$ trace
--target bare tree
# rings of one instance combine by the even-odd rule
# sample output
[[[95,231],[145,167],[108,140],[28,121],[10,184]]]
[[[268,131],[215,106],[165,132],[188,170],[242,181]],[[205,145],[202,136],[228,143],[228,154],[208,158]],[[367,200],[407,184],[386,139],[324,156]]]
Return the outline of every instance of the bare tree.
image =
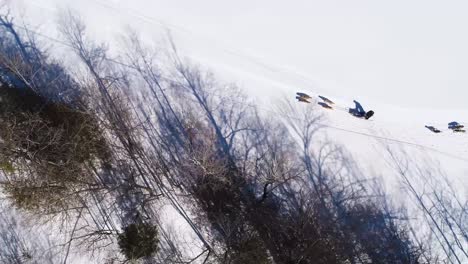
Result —
[[[438,245],[431,250],[436,254],[443,255],[446,262],[455,263],[463,263],[468,257],[466,249],[468,245],[466,234],[467,230],[466,222],[467,212],[466,206],[467,202],[462,200],[454,189],[451,182],[437,164],[429,159],[423,160],[409,159],[410,155],[403,149],[396,150],[387,146],[387,152],[390,158],[392,164],[400,177],[400,182],[413,202],[417,209],[413,214],[419,216],[415,223],[421,230],[424,225],[430,232],[424,236],[431,238],[425,238],[427,244],[434,244]],[[421,233],[415,235],[421,239]]]
[[[4,185],[11,195],[32,201],[26,209],[41,209],[39,214],[60,217],[68,238],[63,245],[65,264],[73,247],[87,247],[92,252],[118,244],[127,258],[140,258],[143,262],[162,263],[420,263],[423,247],[422,242],[415,244],[409,235],[404,212],[396,210],[371,178],[365,177],[343,148],[329,142],[317,140],[321,117],[313,107],[302,112],[286,101],[280,108],[282,120],[261,114],[236,85],[221,83],[210,73],[182,58],[172,41],[168,58],[163,58],[142,43],[136,34],[128,36],[126,53],[118,61],[110,56],[105,44],[97,44],[87,38],[84,23],[71,13],[61,19],[61,31],[87,72],[78,79],[70,76],[59,63],[52,63],[39,49],[19,44],[8,19],[2,23],[9,38],[0,39],[15,49],[15,53],[3,52],[0,61],[1,92],[10,91],[4,98],[23,98],[24,94],[16,95],[10,92],[13,87],[26,87],[39,107],[25,110],[11,103],[9,108],[0,108],[5,113],[0,117],[10,125],[1,130],[1,168],[8,177]],[[172,230],[162,225],[161,205],[170,205],[187,224],[197,241],[190,240],[197,249],[189,253]],[[445,201],[449,198],[436,191],[431,202],[440,219],[450,220],[449,232],[464,235],[460,212]],[[77,91],[65,100],[46,100],[42,98],[60,98],[61,86]],[[56,117],[54,126],[48,121],[65,108],[70,119]],[[54,89],[40,90],[51,81],[51,76],[66,78],[50,86]],[[458,239],[452,248],[463,249],[462,239]],[[148,247],[138,247],[135,243],[148,240]],[[145,233],[155,235],[145,239]],[[86,141],[72,141],[83,137]],[[154,250],[138,252],[142,248]]]

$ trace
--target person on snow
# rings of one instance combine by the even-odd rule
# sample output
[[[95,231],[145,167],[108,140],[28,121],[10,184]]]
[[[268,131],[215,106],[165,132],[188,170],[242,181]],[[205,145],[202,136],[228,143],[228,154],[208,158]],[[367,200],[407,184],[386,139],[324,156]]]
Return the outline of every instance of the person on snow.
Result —
[[[464,128],[464,125],[462,125],[455,121],[452,121],[454,122],[450,122],[448,125],[448,128],[453,130],[457,129],[461,129]]]
[[[355,104],[355,108],[351,108],[348,110],[350,114],[351,114],[357,117],[362,118],[366,116],[366,112],[363,108],[362,106],[358,101],[354,100],[353,101]]]

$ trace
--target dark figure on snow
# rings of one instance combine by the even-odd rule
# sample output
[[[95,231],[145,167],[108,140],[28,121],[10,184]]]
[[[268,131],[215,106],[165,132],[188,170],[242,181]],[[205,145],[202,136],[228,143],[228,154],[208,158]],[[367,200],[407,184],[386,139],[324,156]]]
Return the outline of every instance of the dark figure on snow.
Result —
[[[365,118],[366,120],[370,118],[374,115],[374,111],[371,110],[366,112],[363,108],[361,104],[355,100],[353,101],[355,104],[355,108],[351,108],[348,110],[350,114],[351,114],[356,117],[361,118]]]
[[[460,129],[464,128],[464,125],[462,125],[457,122],[453,121],[454,122],[450,122],[448,125],[448,128],[453,130],[458,129]]]
[[[433,126],[426,126],[428,125],[424,126],[433,132],[436,133],[441,133],[441,130],[438,129]]]
[[[349,109],[349,113],[357,117],[361,118],[366,116],[366,112],[363,108],[361,104],[355,100],[353,101],[355,104],[355,108],[351,108]]]

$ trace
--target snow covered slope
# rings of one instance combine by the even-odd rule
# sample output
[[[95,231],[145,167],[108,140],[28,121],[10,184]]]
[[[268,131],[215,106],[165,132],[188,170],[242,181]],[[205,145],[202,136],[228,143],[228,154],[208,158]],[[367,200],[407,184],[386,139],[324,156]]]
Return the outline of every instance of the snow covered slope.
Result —
[[[404,84],[406,91],[396,87],[394,91],[386,82],[387,78],[381,78],[382,85],[371,90],[356,89],[356,84],[365,77],[359,76],[351,82],[340,80],[341,76],[350,76],[354,71],[349,60],[362,58],[359,67],[367,63],[366,69],[372,68],[377,60],[362,57],[373,56],[373,51],[360,50],[360,55],[347,58],[346,50],[332,56],[327,51],[318,59],[318,52],[303,45],[287,45],[292,43],[284,40],[282,35],[278,34],[277,38],[262,42],[256,38],[250,47],[248,39],[237,39],[229,36],[229,30],[237,37],[245,31],[246,38],[253,37],[260,26],[256,24],[251,33],[245,22],[238,27],[228,19],[242,14],[252,21],[253,10],[236,10],[234,6],[226,7],[233,9],[228,17],[202,12],[204,7],[177,0],[170,4],[164,4],[160,1],[139,0],[135,1],[103,0],[16,0],[10,2],[18,22],[20,17],[36,31],[53,38],[59,39],[55,25],[60,11],[69,8],[82,16],[92,34],[96,39],[107,42],[114,48],[119,46],[118,35],[124,34],[129,27],[135,29],[145,37],[146,41],[160,41],[169,30],[182,54],[212,70],[225,81],[238,83],[253,99],[261,105],[260,109],[270,114],[276,111],[275,101],[285,97],[293,100],[297,91],[306,92],[313,96],[325,95],[343,107],[353,106],[352,99],[359,100],[365,108],[374,110],[376,114],[370,121],[354,118],[344,111],[318,108],[325,115],[323,131],[328,139],[342,145],[353,155],[360,167],[383,178],[391,192],[401,192],[396,186],[399,178],[389,157],[388,147],[395,151],[403,150],[415,161],[421,162],[420,166],[431,166],[445,173],[463,201],[467,201],[468,187],[468,134],[446,131],[436,135],[423,126],[430,125],[443,129],[447,129],[447,122],[458,121],[468,126],[468,105],[462,103],[468,95],[459,88],[447,93],[440,101],[428,102],[440,93],[431,90],[436,88],[427,84],[434,69],[429,69],[422,83],[411,82],[411,88]],[[414,76],[423,78],[425,60],[416,63],[415,54],[398,54],[399,58],[408,58],[413,67],[422,66]],[[291,52],[293,62],[287,64],[303,66],[292,67],[282,64],[288,58],[283,54],[275,55],[279,43],[271,43],[275,48],[269,49],[270,42],[284,43],[284,53]],[[319,59],[324,69],[314,64],[300,63],[300,53],[304,56],[303,61]],[[281,23],[282,34],[288,26],[294,28],[298,21],[294,20],[289,25],[286,20]],[[221,8],[216,1],[201,1],[216,9]],[[211,22],[217,19],[224,25],[231,25],[225,29]],[[275,31],[266,22],[260,30]],[[453,98],[458,110],[448,104],[449,97]],[[315,23],[321,20],[312,19],[301,22]],[[378,79],[379,75],[374,77],[370,71],[368,79]],[[326,73],[325,69],[335,69],[334,74]],[[202,17],[201,14],[212,14],[210,18]],[[410,67],[401,62],[407,71]],[[335,41],[345,41],[347,36]],[[377,96],[378,92],[389,97]],[[400,81],[390,80],[394,85]],[[454,75],[454,80],[463,77]],[[338,67],[340,59],[344,64]],[[278,16],[279,20],[287,18]],[[451,72],[447,78],[453,77]],[[408,107],[412,103],[417,106]]]
[[[226,61],[226,57],[244,57],[233,65],[238,66],[248,60],[270,68],[286,68],[295,74],[285,74],[291,78],[285,79],[284,72],[277,81],[290,85],[292,78],[303,83],[305,77],[310,85],[315,83],[328,91],[348,97],[367,94],[372,99],[407,106],[431,107],[435,104],[444,107],[466,107],[465,99],[456,95],[463,94],[468,81],[464,73],[467,69],[468,53],[464,47],[468,44],[468,39],[462,34],[467,18],[462,10],[466,10],[467,2],[454,0],[448,2],[416,0],[409,3],[403,0],[380,2],[365,0],[354,2],[336,0],[330,1],[311,1],[295,0],[286,2],[262,0],[256,1],[241,0],[231,3],[220,3],[214,0],[187,1],[139,0],[132,1],[112,0],[83,0],[79,1],[65,0],[9,0],[12,4],[25,7],[27,19],[43,25],[42,29],[48,28],[56,18],[55,9],[70,7],[80,13],[89,24],[91,29],[102,38],[108,38],[116,32],[123,32],[128,25],[136,28],[150,39],[161,36],[162,26],[170,28],[173,34],[183,39],[177,45],[191,44],[191,56],[200,55],[207,60]]]

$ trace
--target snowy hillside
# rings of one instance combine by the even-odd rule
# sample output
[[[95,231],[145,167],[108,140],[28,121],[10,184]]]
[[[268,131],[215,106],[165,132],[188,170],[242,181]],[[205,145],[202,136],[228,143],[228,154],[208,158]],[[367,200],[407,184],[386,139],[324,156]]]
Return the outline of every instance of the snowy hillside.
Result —
[[[468,126],[468,116],[466,66],[460,62],[466,60],[466,39],[456,36],[456,32],[446,32],[442,39],[423,48],[418,45],[428,39],[427,28],[421,28],[419,40],[411,35],[411,28],[403,32],[403,22],[371,25],[358,17],[371,17],[377,9],[386,14],[381,19],[395,19],[391,12],[381,11],[386,6],[376,6],[368,1],[361,1],[362,8],[347,6],[344,1],[333,1],[334,5],[307,5],[297,18],[293,13],[301,8],[289,9],[281,13],[282,5],[264,1],[260,3],[222,4],[215,1],[199,1],[195,4],[179,0],[169,4],[162,1],[137,0],[133,1],[109,0],[13,0],[8,2],[17,23],[33,30],[38,41],[49,44],[51,53],[67,61],[72,59],[63,56],[66,49],[57,30],[58,17],[68,9],[81,16],[93,38],[108,43],[111,51],[117,53],[122,46],[121,36],[133,29],[142,35],[146,43],[155,42],[167,47],[167,36],[169,31],[181,55],[212,71],[224,81],[238,84],[259,106],[259,111],[266,116],[281,118],[299,118],[281,115],[280,101],[286,99],[299,108],[306,108],[307,104],[295,102],[295,92],[305,92],[312,96],[314,105],[320,94],[336,102],[338,109],[315,108],[322,114],[320,136],[317,140],[323,142],[328,140],[339,145],[353,157],[359,167],[385,185],[386,190],[393,195],[394,202],[407,204],[411,208],[418,207],[402,184],[403,180],[391,155],[406,154],[408,178],[423,193],[428,185],[452,187],[462,203],[468,201],[468,133],[455,133],[447,129],[448,122],[457,121]],[[375,110],[375,115],[369,120],[359,119],[350,115],[344,108],[353,106],[353,100],[359,100],[366,110]],[[185,231],[184,222],[178,218],[171,205],[165,204],[167,222],[181,222],[175,227]],[[423,181],[420,169],[432,170],[436,178]],[[457,8],[440,10],[443,14],[453,11],[456,15],[447,25],[456,24],[459,15]],[[424,125],[432,125],[444,131],[438,134],[430,132]],[[432,14],[435,4],[427,3],[427,14]],[[414,6],[409,6],[404,15],[408,18]],[[393,37],[395,43],[381,44]],[[255,17],[264,11],[268,17]],[[405,36],[411,43],[402,45]],[[444,32],[434,24],[436,33]],[[432,62],[427,53],[437,57]],[[187,245],[194,255],[198,252]],[[412,27],[417,27],[420,22],[413,22]],[[365,25],[368,30],[356,30]],[[449,54],[446,49],[458,50]],[[460,261],[468,261],[468,255]],[[78,259],[69,263],[80,263]],[[373,10],[365,10],[364,5]],[[318,39],[327,35],[328,39]],[[400,50],[393,47],[401,45]],[[468,240],[462,246],[468,246]]]
[[[208,18],[197,17],[197,8],[187,15],[188,11],[183,11],[179,17],[177,4],[184,6],[183,2],[166,5],[156,2],[148,3],[143,0],[138,1],[129,5],[123,1],[85,0],[78,3],[71,1],[41,0],[33,2],[22,0],[9,2],[15,12],[17,22],[33,25],[35,30],[48,36],[60,39],[56,30],[59,15],[68,9],[79,14],[86,22],[89,30],[96,39],[114,44],[109,46],[113,49],[119,46],[119,35],[125,34],[130,29],[135,29],[149,41],[161,42],[169,31],[174,38],[176,45],[183,55],[223,76],[225,80],[237,83],[258,100],[264,102],[266,108],[274,110],[274,99],[287,97],[294,98],[294,92],[303,91],[315,95],[321,94],[340,101],[342,105],[351,107],[353,99],[360,100],[366,108],[376,110],[375,124],[359,125],[353,119],[347,118],[343,119],[334,115],[330,115],[331,123],[342,124],[342,128],[359,129],[385,130],[394,135],[396,139],[406,140],[444,151],[460,157],[467,155],[467,142],[464,136],[446,134],[434,136],[427,132],[423,125],[432,125],[445,129],[448,123],[455,120],[462,123],[468,119],[468,110],[463,103],[450,106],[447,102],[458,102],[463,88],[441,87],[432,89],[426,86],[413,86],[403,92],[400,87],[385,88],[376,86],[372,93],[355,91],[348,87],[325,86],[326,82],[317,73],[306,68],[296,69],[284,65],[273,56],[267,58],[261,55],[266,53],[263,49],[253,50],[247,44],[239,45],[236,41],[230,42],[210,31],[211,25],[203,24]],[[376,93],[392,93],[390,100],[375,99],[368,94]],[[447,94],[437,100],[427,100],[425,94],[435,92]],[[251,33],[241,24],[238,28],[245,30],[246,35]],[[302,54],[316,51],[302,48]],[[284,54],[295,47],[284,47]],[[232,10],[232,17],[242,10]],[[60,43],[55,43],[54,48],[61,48]],[[210,14],[220,7],[215,5]],[[287,65],[301,60],[294,59]],[[245,42],[245,39],[238,39],[239,43]],[[348,119],[353,124],[343,123]],[[410,103],[413,107],[404,106]],[[215,15],[208,19],[216,19]],[[283,21],[286,26],[288,21]]]

